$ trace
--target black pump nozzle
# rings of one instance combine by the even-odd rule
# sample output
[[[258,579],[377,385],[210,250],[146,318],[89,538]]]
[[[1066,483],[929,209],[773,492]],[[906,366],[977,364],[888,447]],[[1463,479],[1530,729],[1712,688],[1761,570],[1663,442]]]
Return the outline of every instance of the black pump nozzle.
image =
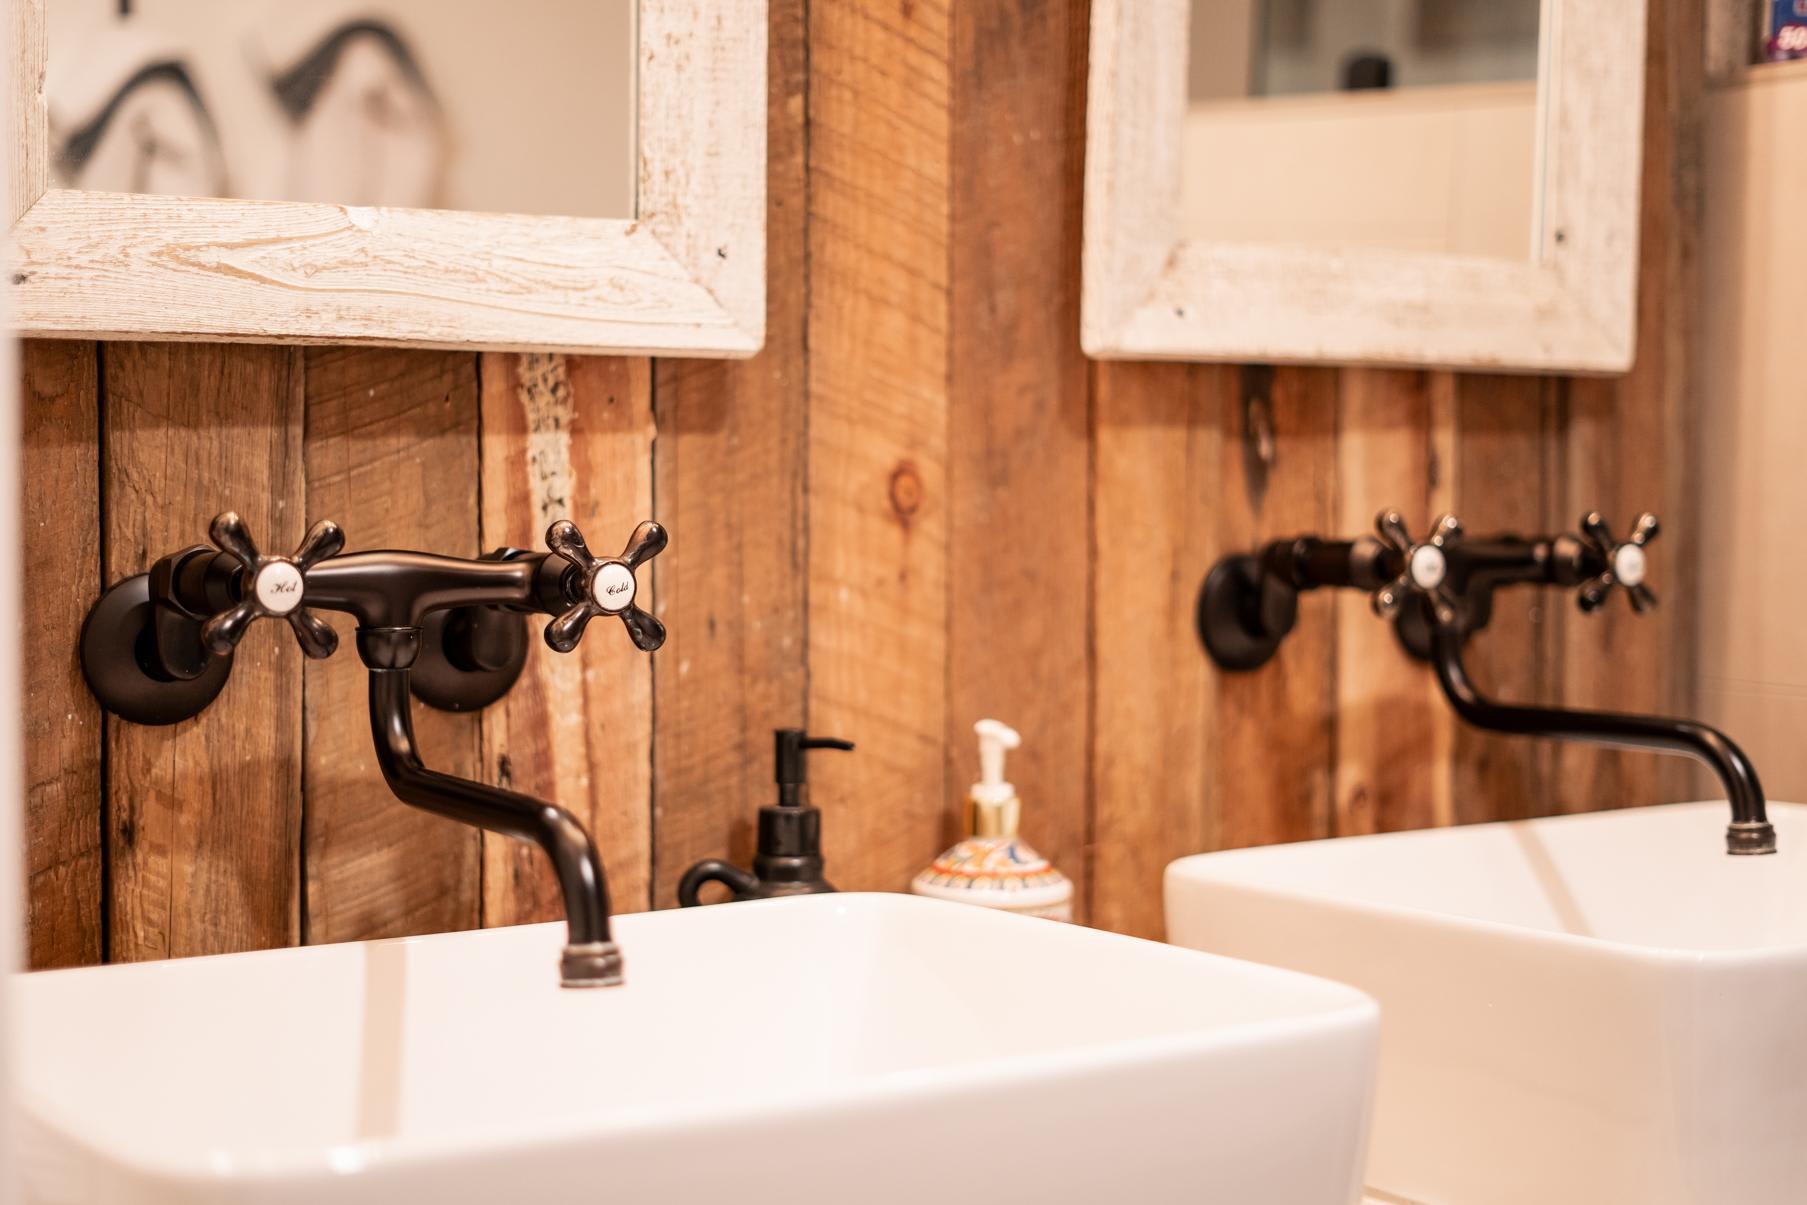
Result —
[[[802,728],[775,729],[775,781],[778,785],[778,802],[760,808],[758,823],[758,845],[752,874],[719,859],[708,859],[692,866],[679,883],[678,900],[684,907],[700,904],[700,888],[711,881],[725,884],[737,900],[835,891],[823,876],[823,862],[820,851],[820,811],[806,803],[807,751],[814,749],[854,750],[851,742],[833,738],[811,738]]]
[[[775,763],[774,780],[779,786],[778,806],[802,807],[802,788],[807,782],[807,764],[805,754],[810,749],[834,749],[848,751],[855,749],[853,743],[835,738],[812,738],[802,729],[787,728],[775,730]]]

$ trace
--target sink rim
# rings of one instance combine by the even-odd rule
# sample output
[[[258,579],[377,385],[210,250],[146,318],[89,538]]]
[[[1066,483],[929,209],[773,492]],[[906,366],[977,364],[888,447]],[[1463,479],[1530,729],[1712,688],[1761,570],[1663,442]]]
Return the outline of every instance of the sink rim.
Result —
[[[1175,883],[1186,882],[1224,888],[1266,899],[1332,907],[1351,914],[1389,920],[1403,920],[1456,932],[1480,931],[1499,937],[1588,950],[1607,949],[1616,956],[1663,968],[1691,966],[1737,967],[1807,961],[1807,943],[1755,945],[1729,950],[1631,942],[1616,938],[1573,933],[1466,915],[1422,906],[1368,900],[1297,884],[1277,886],[1267,881],[1209,873],[1227,865],[1284,856],[1280,851],[1336,843],[1414,840],[1432,843],[1470,829],[1495,829],[1540,824],[1598,821],[1603,816],[1662,810],[1727,810],[1727,801],[1697,800],[1519,819],[1314,839],[1309,841],[1196,853],[1172,860],[1164,871],[1164,910],[1171,916]],[[1807,804],[1770,801],[1771,816],[1791,813],[1807,818]],[[1783,852],[1750,859],[1754,861],[1774,861],[1787,855]]]
[[[250,1185],[456,1161],[461,1155],[536,1151],[603,1136],[613,1141],[655,1136],[689,1138],[745,1118],[754,1107],[763,1121],[804,1120],[826,1107],[857,1111],[997,1087],[1024,1087],[1108,1068],[1130,1072],[1180,1057],[1209,1056],[1214,1050],[1279,1047],[1294,1037],[1342,1032],[1378,1034],[1379,1005],[1372,997],[1347,984],[1250,961],[1078,926],[1063,926],[1078,944],[1135,943],[1156,960],[1227,963],[1239,974],[1298,981],[1324,1000],[1324,1008],[1295,1015],[1222,1023],[1195,1029],[1102,1041],[795,1087],[753,1104],[745,1097],[694,1097],[545,1118],[485,1123],[478,1136],[466,1131],[400,1133],[341,1142],[209,1151],[202,1142],[176,1152],[131,1133],[107,1132],[99,1141],[85,1134],[79,1120],[41,1095],[30,1081],[19,1081],[16,1103],[28,1163],[37,1144],[47,1139],[79,1151],[119,1172],[168,1183]],[[561,921],[537,924],[203,956],[194,958],[21,973],[18,977],[91,975],[119,971],[180,974],[184,963],[285,958],[378,945],[522,939],[522,930],[562,929]],[[835,905],[846,911],[943,911],[972,926],[1058,923],[900,893],[849,893],[710,905],[740,909],[805,910]],[[621,916],[630,931],[650,917],[667,924],[684,912],[666,910]]]

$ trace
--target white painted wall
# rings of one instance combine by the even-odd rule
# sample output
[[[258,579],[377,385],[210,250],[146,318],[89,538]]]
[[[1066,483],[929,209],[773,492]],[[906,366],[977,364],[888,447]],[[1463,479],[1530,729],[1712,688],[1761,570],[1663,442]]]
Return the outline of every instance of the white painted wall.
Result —
[[[1772,799],[1807,799],[1807,556],[1807,301],[1807,63],[1756,68],[1746,79],[1712,92],[1707,113],[1703,243],[1703,370],[1697,384],[1702,415],[1702,479],[1698,536],[1703,555],[1698,634],[1703,712],[1747,748]]]

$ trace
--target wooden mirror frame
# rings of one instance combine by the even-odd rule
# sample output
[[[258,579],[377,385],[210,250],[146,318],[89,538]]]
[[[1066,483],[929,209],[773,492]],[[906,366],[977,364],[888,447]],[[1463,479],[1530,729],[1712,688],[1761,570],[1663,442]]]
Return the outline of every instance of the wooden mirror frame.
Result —
[[[1083,238],[1082,345],[1094,358],[1299,362],[1601,373],[1626,371],[1634,357],[1647,0],[1544,0],[1535,257],[1521,262],[1470,255],[1206,241],[1180,235],[1181,136],[1187,98],[1189,0],[1094,0],[1092,16]]]
[[[11,121],[16,151],[10,182],[13,322],[22,336],[366,344],[443,348],[741,357],[757,352],[764,339],[767,21],[766,0],[638,0],[637,215],[633,220],[513,215],[49,189],[44,79],[47,55],[44,0],[6,0],[10,5]]]

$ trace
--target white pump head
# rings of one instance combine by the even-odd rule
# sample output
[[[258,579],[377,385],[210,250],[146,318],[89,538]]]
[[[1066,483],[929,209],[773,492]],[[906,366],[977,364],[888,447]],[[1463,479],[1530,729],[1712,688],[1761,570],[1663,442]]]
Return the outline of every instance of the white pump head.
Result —
[[[986,804],[1001,804],[1014,798],[1016,793],[1013,785],[1004,778],[1005,754],[1021,745],[1020,735],[1007,725],[993,719],[982,719],[973,726],[979,740],[981,778],[972,788],[972,798]]]

